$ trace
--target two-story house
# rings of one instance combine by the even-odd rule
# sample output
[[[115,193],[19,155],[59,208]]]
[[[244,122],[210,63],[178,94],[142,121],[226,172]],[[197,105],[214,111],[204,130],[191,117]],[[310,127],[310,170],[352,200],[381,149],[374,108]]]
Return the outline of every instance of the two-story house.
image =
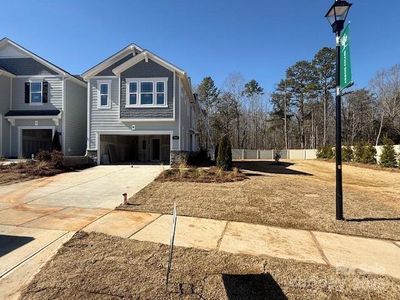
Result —
[[[7,38],[0,40],[0,157],[29,157],[41,150],[50,150],[54,136],[58,133],[62,151],[66,155],[84,155],[86,148],[86,124],[87,112],[86,83],[82,80],[33,53]]]
[[[175,162],[179,156],[198,150],[197,117],[200,111],[198,103],[193,93],[190,80],[186,72],[147,50],[143,49],[137,45],[131,44],[87,71],[82,76],[88,85],[87,152],[98,164],[103,164],[125,162],[161,162],[168,163]]]

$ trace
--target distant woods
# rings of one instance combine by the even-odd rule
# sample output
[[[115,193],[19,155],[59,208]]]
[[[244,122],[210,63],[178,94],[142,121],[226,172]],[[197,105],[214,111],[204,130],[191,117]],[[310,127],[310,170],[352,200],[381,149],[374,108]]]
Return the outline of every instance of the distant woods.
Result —
[[[217,87],[212,77],[205,77],[197,87],[198,98],[207,117],[202,117],[199,122],[201,145],[206,148],[214,147],[223,135],[229,135],[233,148],[261,149],[316,148],[335,144],[335,50],[330,48],[321,48],[310,61],[299,61],[287,69],[285,76],[277,83],[274,91],[267,93],[256,80],[246,81],[240,73],[230,74],[221,87]],[[342,99],[342,125],[343,143],[353,145],[359,142],[375,144],[381,144],[384,138],[389,138],[396,144],[400,144],[400,65],[396,65],[389,69],[378,72],[367,88],[349,91]]]

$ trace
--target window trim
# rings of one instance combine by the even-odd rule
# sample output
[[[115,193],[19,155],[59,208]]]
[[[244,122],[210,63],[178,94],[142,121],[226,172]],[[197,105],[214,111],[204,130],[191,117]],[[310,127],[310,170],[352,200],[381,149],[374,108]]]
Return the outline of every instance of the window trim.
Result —
[[[168,78],[166,77],[164,78],[126,78],[126,99],[125,108],[168,108]],[[151,82],[153,86],[152,99],[152,104],[141,104],[141,82]],[[157,104],[157,94],[162,94],[157,92],[157,82],[164,82],[164,104]],[[129,93],[129,85],[132,81],[137,83],[137,89],[136,93]],[[137,99],[136,104],[130,104],[129,102],[130,94],[137,94]]]
[[[29,105],[43,105],[43,80],[29,80]],[[40,92],[41,96],[40,98],[40,102],[32,102],[32,84],[34,83],[40,83],[41,87],[41,91]],[[37,93],[39,92],[34,92]]]
[[[111,80],[99,80],[97,83],[97,89],[98,105],[98,109],[111,109]],[[101,105],[101,95],[107,95],[107,105]],[[101,91],[101,85],[103,85],[106,84],[107,86],[107,94],[102,94]]]

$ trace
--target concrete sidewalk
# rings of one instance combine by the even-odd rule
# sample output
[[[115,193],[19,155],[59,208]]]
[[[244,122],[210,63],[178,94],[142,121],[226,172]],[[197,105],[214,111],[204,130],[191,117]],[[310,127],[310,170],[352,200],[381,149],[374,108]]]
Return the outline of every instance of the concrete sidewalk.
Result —
[[[330,233],[281,228],[261,225],[200,218],[178,216],[175,245],[202,249],[212,251],[223,251],[231,253],[258,256],[264,256],[295,260],[310,263],[325,264],[347,272],[353,272],[359,270],[370,273],[391,276],[400,280],[400,242],[342,235]],[[44,263],[54,255],[59,247],[71,238],[75,230],[95,231],[126,238],[157,243],[169,244],[172,216],[150,213],[124,211],[116,210],[91,214],[73,218],[70,214],[59,215],[61,211],[55,208],[48,211],[43,208],[36,213],[49,213],[48,215],[19,225],[0,225],[0,234],[21,237],[21,246],[15,250],[0,257],[0,298],[5,299],[17,299],[22,288],[40,268]],[[32,242],[23,243],[26,236],[34,238]],[[25,216],[27,220],[31,217],[29,214]],[[49,222],[53,228],[48,230]],[[83,223],[81,218],[86,219]],[[79,211],[74,212],[79,215]]]
[[[311,263],[324,264],[350,272],[360,270],[365,272],[391,276],[400,279],[400,242],[343,235],[322,232],[280,228],[276,227],[227,221],[178,216],[175,246],[189,247],[240,254],[259,256],[266,256],[294,260]],[[172,216],[137,212],[114,211],[92,223],[82,230],[101,232],[142,241],[169,244]]]

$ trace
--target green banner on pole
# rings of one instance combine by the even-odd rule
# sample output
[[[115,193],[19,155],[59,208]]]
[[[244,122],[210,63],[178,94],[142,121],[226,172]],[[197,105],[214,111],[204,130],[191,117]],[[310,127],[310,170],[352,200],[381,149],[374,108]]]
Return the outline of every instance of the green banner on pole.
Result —
[[[340,43],[341,47],[340,54],[340,67],[341,65],[340,72],[340,89],[342,90],[352,85],[351,63],[350,56],[350,44],[349,25],[347,25],[345,29],[343,31],[340,37]]]

